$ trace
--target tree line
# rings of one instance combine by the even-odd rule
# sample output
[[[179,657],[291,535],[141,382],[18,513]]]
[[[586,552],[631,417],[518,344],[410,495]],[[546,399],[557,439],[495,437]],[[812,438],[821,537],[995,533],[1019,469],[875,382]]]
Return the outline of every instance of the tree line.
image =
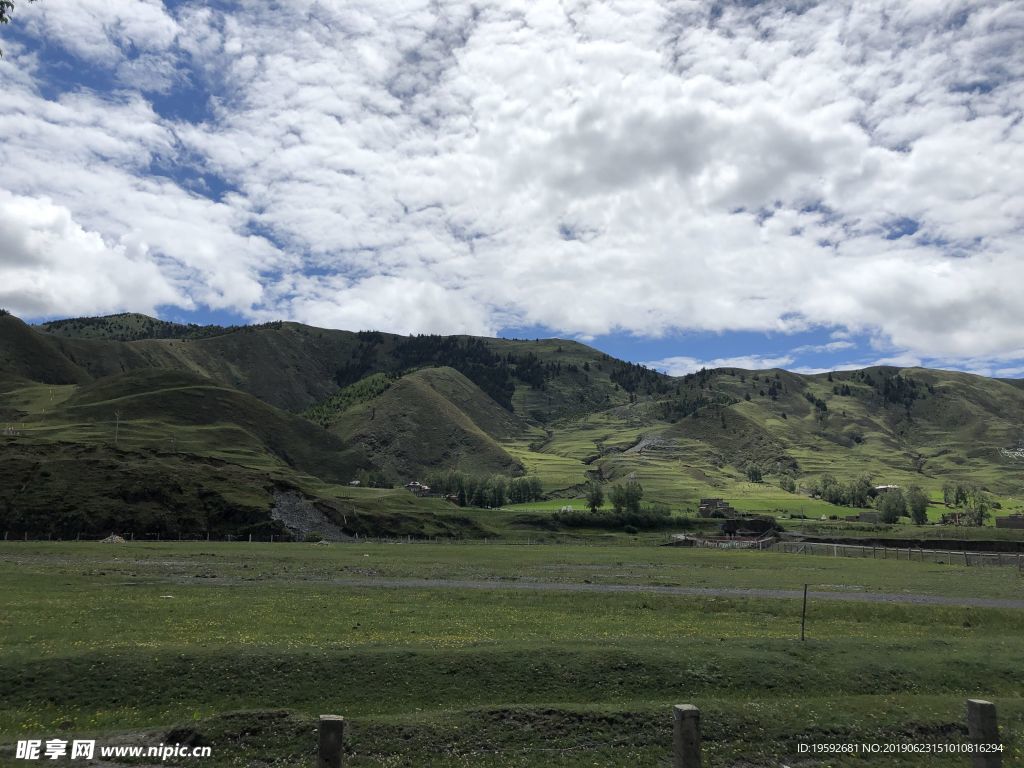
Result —
[[[883,522],[894,523],[902,516],[909,516],[915,524],[924,524],[927,520],[928,496],[920,487],[915,485],[906,489],[892,488],[882,491],[877,490],[870,475],[865,475],[844,483],[826,472],[818,480],[812,480],[807,488],[810,495],[835,505],[857,508],[874,508],[878,510]]]
[[[449,470],[445,472],[430,473],[424,480],[434,493],[455,496],[456,503],[460,506],[485,507],[500,507],[507,503],[522,503],[541,500],[544,495],[539,477],[533,476],[510,478],[500,475],[485,476],[468,474],[457,470]]]

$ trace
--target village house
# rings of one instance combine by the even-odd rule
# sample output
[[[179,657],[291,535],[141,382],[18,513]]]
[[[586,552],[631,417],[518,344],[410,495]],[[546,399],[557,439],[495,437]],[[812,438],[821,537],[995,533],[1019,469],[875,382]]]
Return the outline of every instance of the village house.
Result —
[[[719,498],[708,498],[699,500],[698,515],[705,518],[733,518],[738,515],[737,511],[723,499]]]

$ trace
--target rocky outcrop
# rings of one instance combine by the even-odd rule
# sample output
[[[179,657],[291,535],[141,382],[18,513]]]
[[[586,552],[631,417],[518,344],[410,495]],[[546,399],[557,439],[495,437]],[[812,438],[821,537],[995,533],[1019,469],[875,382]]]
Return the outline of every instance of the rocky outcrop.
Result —
[[[302,540],[314,535],[320,539],[337,541],[351,538],[339,527],[330,521],[324,513],[312,502],[295,491],[275,492],[271,515],[272,519],[279,521],[297,538]]]

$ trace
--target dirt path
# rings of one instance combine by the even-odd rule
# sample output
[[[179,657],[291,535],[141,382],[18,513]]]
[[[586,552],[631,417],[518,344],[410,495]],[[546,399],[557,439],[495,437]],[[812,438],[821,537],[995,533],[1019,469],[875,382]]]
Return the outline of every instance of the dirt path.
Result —
[[[539,582],[502,580],[465,580],[390,578],[367,578],[363,579],[333,579],[330,583],[340,586],[389,588],[423,588],[546,591],[605,593],[653,593],[684,596],[707,597],[733,597],[757,599],[802,599],[802,590],[684,587],[632,584],[602,584]],[[821,591],[808,591],[808,599],[848,602],[859,602],[1020,609],[1024,610],[1024,599],[1018,600],[887,593],[860,593]]]

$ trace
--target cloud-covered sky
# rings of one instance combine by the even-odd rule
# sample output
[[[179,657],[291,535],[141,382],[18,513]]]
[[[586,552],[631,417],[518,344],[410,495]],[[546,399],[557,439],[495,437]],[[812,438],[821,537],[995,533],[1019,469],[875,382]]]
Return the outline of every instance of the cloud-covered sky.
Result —
[[[0,305],[28,319],[137,310],[173,319],[255,321],[284,318],[340,329],[578,337],[617,355],[681,373],[709,364],[822,369],[876,362],[942,365],[1001,375],[1024,373],[1024,6],[1015,0],[700,2],[686,0],[530,1],[296,0],[283,4],[141,0],[21,0],[0,45]]]

